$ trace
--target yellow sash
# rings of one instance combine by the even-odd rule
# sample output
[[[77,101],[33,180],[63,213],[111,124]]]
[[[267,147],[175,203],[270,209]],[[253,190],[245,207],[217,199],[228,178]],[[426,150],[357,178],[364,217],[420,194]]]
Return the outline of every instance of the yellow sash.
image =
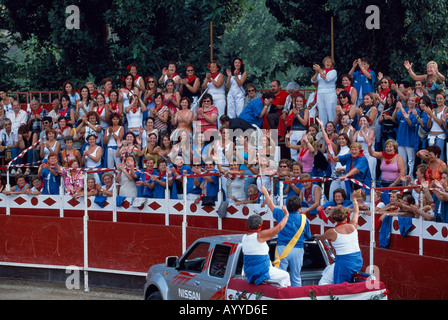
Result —
[[[276,247],[275,254],[275,260],[273,263],[274,267],[278,268],[282,259],[286,258],[299,239],[302,233],[306,223],[306,216],[303,214],[301,214],[302,218],[301,225],[300,227],[294,236],[290,241],[283,251],[280,257],[279,257],[277,248]]]

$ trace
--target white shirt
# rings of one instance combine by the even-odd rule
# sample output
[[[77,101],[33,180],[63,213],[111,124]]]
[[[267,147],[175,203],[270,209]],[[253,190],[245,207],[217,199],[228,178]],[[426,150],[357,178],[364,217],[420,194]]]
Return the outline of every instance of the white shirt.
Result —
[[[11,130],[11,133],[9,135],[6,133],[6,129],[2,129],[0,132],[0,140],[1,142],[5,141],[5,145],[8,146],[13,146],[16,141],[18,141],[18,136],[16,131]]]
[[[326,79],[324,80],[319,73],[316,81],[311,81],[314,83],[318,82],[318,93],[331,93],[336,92],[336,89],[337,73],[334,69],[329,71],[326,75]]]
[[[11,111],[6,114],[6,117],[10,119],[12,123],[12,130],[16,132],[17,132],[18,128],[23,124],[26,124],[27,116],[28,116],[27,112],[21,109],[20,109],[17,115],[16,115],[14,111]]]

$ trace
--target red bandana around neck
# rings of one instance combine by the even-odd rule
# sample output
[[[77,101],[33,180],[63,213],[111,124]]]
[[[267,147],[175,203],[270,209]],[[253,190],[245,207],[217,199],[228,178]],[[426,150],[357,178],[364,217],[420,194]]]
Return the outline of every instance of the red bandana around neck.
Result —
[[[215,73],[211,73],[211,79],[209,81],[210,83],[212,78],[213,79],[215,79],[219,74],[219,72]]]
[[[196,78],[196,76],[194,75],[190,76],[187,76],[186,78],[188,83],[189,83],[193,82]]]
[[[331,71],[332,69],[333,71],[333,68],[323,68],[323,71],[325,74],[329,74],[327,73]]]
[[[370,67],[368,70],[367,68],[367,72],[370,72],[371,71]],[[363,74],[364,74],[362,70],[360,68],[360,73]]]
[[[382,156],[385,160],[386,165],[387,164],[390,164],[391,163],[391,159],[397,155],[397,153],[389,154],[385,152],[382,152]]]
[[[31,110],[33,114],[34,115],[38,115],[42,112],[43,108],[42,106],[38,106],[40,107],[36,110],[32,109]]]

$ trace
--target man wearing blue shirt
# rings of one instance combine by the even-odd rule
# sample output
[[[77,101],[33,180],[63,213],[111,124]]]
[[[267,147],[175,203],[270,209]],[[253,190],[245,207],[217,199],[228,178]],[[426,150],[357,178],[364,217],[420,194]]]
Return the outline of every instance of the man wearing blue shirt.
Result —
[[[374,86],[375,80],[375,72],[370,69],[370,59],[363,57],[365,58],[356,59],[353,63],[352,69],[349,71],[349,75],[353,77],[353,85],[357,92],[357,96],[356,107],[363,102],[363,98],[366,93],[371,92],[375,92]],[[360,70],[355,72],[356,66],[359,66]]]
[[[238,117],[238,118],[246,121],[251,125],[255,125],[262,129],[263,119],[264,115],[265,115],[270,104],[274,101],[275,97],[274,93],[270,91],[263,93],[262,97],[250,101]]]
[[[300,275],[303,263],[304,247],[304,241],[311,238],[310,225],[306,216],[299,213],[299,209],[301,208],[301,199],[297,196],[293,196],[287,200],[287,204],[286,206],[289,213],[289,217],[286,225],[278,234],[277,246],[278,256],[280,257],[283,251],[298,231],[302,223],[302,219],[306,219],[305,226],[298,240],[292,249],[286,257],[280,261],[279,269],[286,270],[289,268],[291,282],[291,286],[301,286],[301,279]],[[263,185],[260,190],[265,197],[267,205],[272,212],[275,219],[278,223],[283,219],[284,215],[283,211],[280,209],[275,207],[266,188]]]

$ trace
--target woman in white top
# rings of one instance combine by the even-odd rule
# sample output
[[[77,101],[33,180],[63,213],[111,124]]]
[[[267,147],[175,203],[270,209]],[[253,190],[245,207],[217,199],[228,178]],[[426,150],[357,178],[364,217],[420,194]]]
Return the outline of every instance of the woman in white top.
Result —
[[[103,152],[102,148],[96,144],[96,137],[93,133],[86,138],[88,144],[84,150],[82,160],[84,167],[90,169],[101,168],[101,164]],[[100,177],[98,173],[94,173],[95,181],[96,185],[101,183]]]
[[[140,97],[135,95],[130,98],[130,102],[129,106],[125,108],[125,111],[128,124],[128,131],[133,132],[136,136],[140,135],[140,129],[143,125],[143,116],[146,109],[146,105],[142,101]]]
[[[285,226],[289,217],[289,212],[283,205],[282,209],[284,216],[280,222],[275,227],[266,230],[262,230],[263,220],[260,215],[256,214],[249,216],[248,223],[249,233],[244,235],[242,239],[242,249],[244,256],[244,270],[247,281],[250,283],[260,284],[265,280],[269,280],[278,281],[283,288],[291,285],[290,280],[289,273],[278,268],[273,267],[270,260],[269,251],[269,247],[266,242],[279,233]],[[269,198],[269,194],[263,186],[261,190],[272,204],[272,200]]]
[[[137,197],[138,191],[136,183],[137,176],[135,172],[135,159],[131,154],[125,157],[125,162],[118,164],[119,171],[116,177],[116,181],[120,184],[119,192],[118,195],[121,196],[128,197],[132,198]]]
[[[210,72],[206,74],[206,77],[202,85],[202,90],[208,90],[207,93],[211,95],[213,99],[213,104],[218,110],[218,119],[225,114],[226,102],[225,90],[224,81],[224,75],[220,73],[221,65],[216,61],[210,61],[209,68]],[[218,128],[221,126],[218,122]]]
[[[349,223],[347,220],[350,209],[339,205],[333,208],[331,212],[331,218],[338,223],[335,227],[327,230],[323,235],[315,235],[316,238],[320,240],[330,240],[336,252],[336,257],[334,269],[334,284],[338,284],[351,281],[353,275],[361,270],[363,261],[359,245],[357,227],[358,223],[359,209],[357,201],[358,196],[361,192],[361,189],[355,190],[352,195],[354,211]]]
[[[5,113],[5,114],[11,111],[12,111],[12,102],[15,100],[11,97],[7,96],[6,92],[0,89],[0,107],[2,107]]]
[[[358,142],[362,145],[362,149],[366,158],[367,158],[369,165],[370,172],[373,179],[376,179],[376,168],[377,162],[376,158],[372,157],[368,152],[369,139],[371,141],[375,141],[375,134],[374,130],[369,127],[369,123],[368,119],[370,119],[365,115],[360,117],[358,122],[360,126],[359,130],[355,132],[352,142]],[[375,148],[372,146],[372,150]]]
[[[244,106],[245,95],[244,84],[247,78],[247,73],[244,69],[244,65],[243,61],[239,58],[235,58],[232,62],[231,70],[227,69],[226,70],[227,75],[226,88],[229,89],[227,97],[227,115],[231,118],[237,118],[243,110]]]
[[[121,158],[115,156],[117,148],[118,142],[122,140],[124,135],[124,128],[121,124],[121,118],[118,113],[113,113],[110,117],[110,126],[106,129],[103,140],[103,146],[107,147],[105,154],[105,163],[108,168],[114,168],[117,164],[121,162]]]
[[[61,149],[60,142],[56,140],[57,136],[57,131],[51,128],[48,128],[45,133],[46,139],[46,140],[41,142],[40,151],[40,157],[43,159],[48,159],[48,157],[50,153],[54,153],[59,155],[59,153]]]
[[[81,89],[80,94],[80,99],[77,103],[76,105],[75,116],[75,124],[77,124],[79,119],[83,116],[87,115],[87,113],[91,110],[93,110],[94,104],[94,100],[90,97],[90,92],[87,86],[83,86]]]
[[[318,118],[317,120],[320,125],[322,134],[324,138],[327,145],[327,153],[330,145],[333,150],[334,155],[341,156],[350,153],[350,145],[351,141],[348,135],[344,133],[340,134],[337,139],[337,143],[329,139],[327,133],[324,129],[323,124]],[[331,177],[336,179],[331,182],[329,193],[329,201],[333,201],[333,193],[335,189],[342,188],[347,193],[345,182],[338,179],[337,178],[344,175],[346,170],[345,165],[343,165],[339,162],[337,162],[332,173]]]
[[[431,128],[427,138],[428,140],[428,146],[436,145],[440,147],[441,151],[440,159],[444,162],[446,158],[445,151],[445,142],[446,136],[445,132],[446,128],[446,113],[447,109],[446,104],[446,96],[444,92],[438,92],[435,96],[435,100],[438,108],[435,108],[431,111],[426,111],[428,115],[432,122]]]
[[[311,80],[313,84],[314,83],[318,83],[317,96],[317,103],[319,110],[319,117],[321,121],[325,124],[329,121],[334,121],[336,114],[335,107],[337,104],[336,85],[337,77],[337,73],[334,69],[334,59],[328,56],[323,59],[324,68],[322,69],[320,65],[316,64],[312,66],[315,72],[315,73]]]
[[[126,75],[126,76],[122,78],[123,82],[123,86],[119,91],[119,100],[123,105],[123,109],[125,109],[129,106],[131,97],[136,96],[138,93],[138,89],[135,85],[134,78],[131,73]]]
[[[109,110],[106,104],[106,100],[104,95],[102,93],[98,93],[96,97],[96,102],[94,106],[91,111],[93,111],[97,113],[99,117],[100,121],[100,124],[102,128],[102,132],[100,133],[101,139],[103,135],[103,132],[108,126]]]

